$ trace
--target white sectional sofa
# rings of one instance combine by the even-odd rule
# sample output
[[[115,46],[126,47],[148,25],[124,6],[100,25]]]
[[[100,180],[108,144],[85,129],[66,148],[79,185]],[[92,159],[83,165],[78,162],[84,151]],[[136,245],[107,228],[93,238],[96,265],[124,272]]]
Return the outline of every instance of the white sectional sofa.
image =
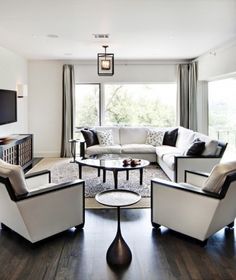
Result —
[[[140,127],[94,127],[92,131],[96,132],[110,130],[112,135],[113,140],[112,145],[100,145],[98,144],[87,147],[85,142],[80,142],[80,155],[84,158],[105,154],[116,154],[123,157],[138,158],[149,160],[151,162],[157,162],[171,180],[177,182],[184,182],[184,173],[186,169],[191,170],[196,170],[205,172],[209,172],[215,164],[219,163],[223,155],[227,145],[226,143],[222,143],[207,136],[182,127],[178,127],[178,131],[177,140],[175,146],[164,145],[154,146],[150,144],[147,144],[147,137],[150,130],[154,131],[154,128]],[[186,152],[193,143],[195,139],[197,139],[205,142],[205,148],[201,155],[187,156]],[[155,128],[155,130],[164,132],[173,130],[173,128]]]

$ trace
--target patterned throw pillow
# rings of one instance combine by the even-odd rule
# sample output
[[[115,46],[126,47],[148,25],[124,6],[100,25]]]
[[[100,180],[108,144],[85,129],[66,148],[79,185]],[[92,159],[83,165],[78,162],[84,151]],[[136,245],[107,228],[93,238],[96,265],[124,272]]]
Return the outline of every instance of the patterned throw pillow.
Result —
[[[99,143],[102,146],[109,146],[114,145],[113,137],[112,132],[112,130],[106,130],[102,131],[97,131],[97,135]]]
[[[146,140],[146,144],[149,144],[155,146],[161,146],[163,144],[163,140],[165,132],[165,131],[149,130],[148,133]]]

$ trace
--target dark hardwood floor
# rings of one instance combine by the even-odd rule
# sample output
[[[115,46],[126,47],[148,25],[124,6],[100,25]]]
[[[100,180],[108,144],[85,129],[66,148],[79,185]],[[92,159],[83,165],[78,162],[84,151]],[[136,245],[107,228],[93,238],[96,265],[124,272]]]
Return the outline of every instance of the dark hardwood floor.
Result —
[[[206,247],[202,248],[193,240],[164,228],[159,231],[152,228],[150,221],[150,209],[121,209],[121,228],[124,237],[132,251],[133,259],[127,270],[111,270],[106,262],[106,252],[116,233],[116,211],[112,209],[101,209],[99,210],[86,210],[86,224],[82,231],[69,230],[53,237],[33,245],[28,242],[13,232],[5,230],[0,230],[0,280],[10,279],[8,280],[18,279],[26,280],[49,279],[110,280],[116,279],[145,280],[159,279],[161,280],[170,279],[236,279],[236,257],[235,230],[224,229],[210,238]]]

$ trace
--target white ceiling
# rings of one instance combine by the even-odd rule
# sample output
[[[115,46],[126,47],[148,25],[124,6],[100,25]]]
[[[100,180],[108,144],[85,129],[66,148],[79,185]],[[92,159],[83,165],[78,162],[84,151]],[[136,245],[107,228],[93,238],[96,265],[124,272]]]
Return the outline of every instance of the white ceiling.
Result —
[[[97,52],[103,52],[102,45],[109,44],[108,52],[115,52],[115,59],[187,59],[196,57],[228,42],[236,39],[236,0],[37,0],[0,0],[0,46],[10,49],[30,59],[96,59]],[[111,38],[100,40],[92,38],[94,33],[109,33]],[[48,38],[47,34],[57,34],[59,38]]]

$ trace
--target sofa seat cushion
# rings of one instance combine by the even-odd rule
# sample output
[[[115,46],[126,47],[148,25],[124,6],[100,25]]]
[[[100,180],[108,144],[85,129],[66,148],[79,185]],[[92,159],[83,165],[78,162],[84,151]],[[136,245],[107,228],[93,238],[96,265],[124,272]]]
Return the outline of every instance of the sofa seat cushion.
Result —
[[[126,144],[121,146],[121,152],[125,154],[126,153],[136,153],[140,154],[144,153],[146,154],[151,153],[149,154],[155,153],[155,149],[157,148],[149,144]]]
[[[165,154],[162,159],[168,167],[172,170],[176,169],[175,168],[175,154]]]
[[[156,153],[159,158],[163,159],[163,156],[168,154],[177,155],[184,155],[184,150],[180,149],[176,147],[164,145],[162,146],[156,147]]]
[[[121,146],[119,145],[105,146],[97,145],[93,145],[95,146],[91,146],[86,149],[86,153],[88,156],[100,154],[120,154],[121,152]]]
[[[121,145],[130,144],[145,144],[148,133],[149,128],[135,127],[120,127],[120,143]]]

